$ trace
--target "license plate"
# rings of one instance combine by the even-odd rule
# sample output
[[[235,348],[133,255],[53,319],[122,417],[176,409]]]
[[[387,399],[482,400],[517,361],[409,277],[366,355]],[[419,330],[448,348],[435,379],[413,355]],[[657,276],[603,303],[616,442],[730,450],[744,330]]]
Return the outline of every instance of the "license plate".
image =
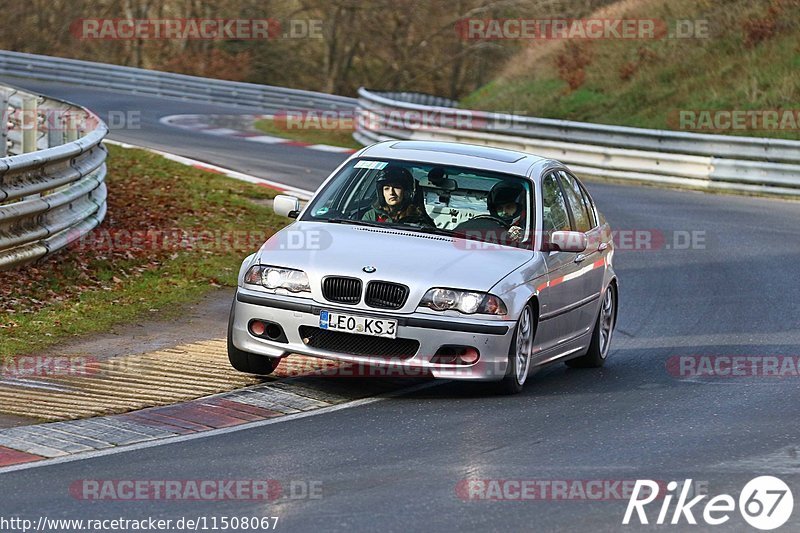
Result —
[[[319,328],[324,329],[366,335],[391,338],[396,338],[397,326],[397,321],[392,319],[380,319],[362,316],[357,316],[331,312],[322,310],[320,314]]]

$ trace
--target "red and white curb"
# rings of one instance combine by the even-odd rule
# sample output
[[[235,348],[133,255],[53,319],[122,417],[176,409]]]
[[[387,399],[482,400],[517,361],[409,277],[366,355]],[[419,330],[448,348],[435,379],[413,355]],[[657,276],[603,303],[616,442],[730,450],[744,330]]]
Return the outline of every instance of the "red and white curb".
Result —
[[[0,430],[0,473],[112,454],[252,428],[376,402],[441,383],[402,378],[373,380],[355,387],[327,378],[313,378],[302,381],[292,378],[268,383],[179,404],[150,408],[123,414],[10,428]]]
[[[239,129],[216,126],[208,122],[220,116],[212,115],[184,114],[166,116],[159,119],[160,123],[173,127],[190,130],[210,135],[241,139],[247,141],[265,144],[278,144],[290,146],[296,146],[319,151],[349,154],[356,153],[355,149],[323,144],[313,144]],[[236,115],[237,119],[243,120],[251,123],[261,119],[271,119],[274,115]]]
[[[294,187],[281,183],[239,172],[234,170],[189,158],[154,149],[106,139],[103,143],[119,146],[123,148],[130,148],[144,150],[148,152],[156,154],[175,162],[242,181],[262,186],[284,193],[288,193],[305,200],[310,199],[313,195],[313,191]]]

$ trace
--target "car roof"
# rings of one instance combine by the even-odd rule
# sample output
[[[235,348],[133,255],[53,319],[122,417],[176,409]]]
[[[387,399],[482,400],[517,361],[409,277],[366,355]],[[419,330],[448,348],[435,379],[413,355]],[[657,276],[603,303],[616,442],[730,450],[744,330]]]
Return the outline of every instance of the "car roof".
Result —
[[[359,153],[358,157],[380,158],[417,161],[436,164],[465,167],[506,173],[516,175],[527,176],[530,168],[534,165],[547,160],[538,156],[518,151],[463,143],[436,141],[424,141],[411,140],[407,141],[386,141],[369,146]]]

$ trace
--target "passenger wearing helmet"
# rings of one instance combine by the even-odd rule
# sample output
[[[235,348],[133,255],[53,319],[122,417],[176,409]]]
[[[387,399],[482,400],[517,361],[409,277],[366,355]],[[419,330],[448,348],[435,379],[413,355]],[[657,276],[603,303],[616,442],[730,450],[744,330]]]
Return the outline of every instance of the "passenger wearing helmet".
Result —
[[[361,218],[366,221],[387,222],[391,223],[396,222],[411,224],[422,224],[435,227],[434,223],[421,204],[417,202],[416,191],[416,181],[408,169],[395,166],[389,166],[381,171],[376,182],[376,200],[368,212]]]
[[[487,206],[491,216],[500,220],[507,226],[509,238],[513,241],[518,242],[522,237],[525,220],[524,206],[525,208],[525,188],[519,183],[501,181],[494,185],[490,191],[487,198]]]

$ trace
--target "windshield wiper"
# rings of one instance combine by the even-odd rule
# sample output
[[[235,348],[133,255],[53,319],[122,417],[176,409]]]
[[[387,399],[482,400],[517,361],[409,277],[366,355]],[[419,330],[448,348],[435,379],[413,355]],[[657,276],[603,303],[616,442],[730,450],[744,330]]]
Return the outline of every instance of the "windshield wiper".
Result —
[[[455,237],[454,233],[451,231],[435,227],[425,226],[403,225],[401,226],[393,225],[395,226],[389,226],[395,229],[403,229],[411,231],[417,231],[419,232],[450,237]]]
[[[421,227],[414,227],[413,230],[431,234],[445,236],[454,239],[463,239],[480,242],[491,244],[501,244],[507,246],[510,244],[498,243],[496,239],[494,240],[483,237],[480,232],[465,230],[458,231],[452,230],[447,230],[439,228],[432,228],[428,226],[423,226]],[[408,226],[411,230],[412,227]]]
[[[317,221],[323,221],[338,224],[357,225],[373,227],[385,228],[386,224],[368,221],[339,218],[331,218],[329,219],[320,219]]]

